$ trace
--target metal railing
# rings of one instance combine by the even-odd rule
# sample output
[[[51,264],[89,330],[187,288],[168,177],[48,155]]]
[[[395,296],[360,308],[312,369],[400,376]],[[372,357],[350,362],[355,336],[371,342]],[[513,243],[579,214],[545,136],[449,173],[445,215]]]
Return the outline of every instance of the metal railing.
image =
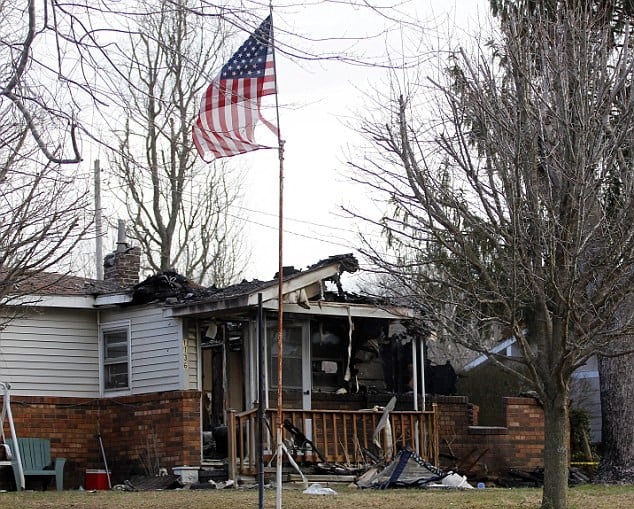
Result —
[[[5,417],[8,421],[12,444],[15,444],[14,449],[10,451],[11,454],[16,458],[10,463],[11,457],[7,457],[6,463],[11,464],[15,464],[18,472],[16,478],[17,490],[20,491],[25,489],[25,484],[24,471],[17,439],[10,403],[10,384],[7,382],[0,382],[0,391],[2,392],[3,400],[2,409],[0,413],[0,433],[2,439],[2,443],[6,445],[4,441],[4,425]]]

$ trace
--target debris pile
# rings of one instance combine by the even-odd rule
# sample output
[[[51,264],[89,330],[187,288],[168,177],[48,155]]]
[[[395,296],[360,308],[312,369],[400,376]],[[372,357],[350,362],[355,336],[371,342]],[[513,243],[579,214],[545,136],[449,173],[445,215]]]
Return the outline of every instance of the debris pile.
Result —
[[[397,453],[393,461],[383,468],[375,467],[371,468],[355,482],[359,488],[376,488],[380,489],[410,487],[448,487],[468,489],[472,488],[465,477],[450,471],[443,471],[423,459],[411,449],[403,449]]]
[[[496,484],[502,487],[514,488],[525,487],[542,487],[544,483],[544,472],[543,468],[539,468],[532,471],[524,471],[516,469],[509,469],[505,475],[496,479]],[[570,486],[582,484],[586,484],[592,482],[591,477],[578,468],[571,467],[569,470],[569,477],[568,482]]]

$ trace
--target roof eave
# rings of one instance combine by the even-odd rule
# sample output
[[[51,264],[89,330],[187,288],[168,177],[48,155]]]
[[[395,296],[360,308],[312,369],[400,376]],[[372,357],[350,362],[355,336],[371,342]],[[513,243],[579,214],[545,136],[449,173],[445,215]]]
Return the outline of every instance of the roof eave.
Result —
[[[224,312],[235,312],[241,310],[245,310],[251,307],[248,302],[248,295],[241,295],[243,296],[231,297],[226,299],[215,301],[205,301],[174,305],[168,307],[165,312],[165,316],[176,317],[183,317],[206,316],[217,314]]]
[[[308,301],[310,307],[306,308],[296,304],[285,303],[283,307],[284,312],[296,314],[327,316],[347,316],[357,318],[374,318],[398,320],[409,320],[414,319],[418,316],[413,309],[404,307],[394,306],[384,306],[372,304],[367,304],[325,301]],[[264,303],[263,306],[266,310],[277,310],[277,300]]]
[[[96,297],[95,302],[95,306],[99,307],[106,306],[125,304],[132,302],[132,293],[125,293],[105,294],[101,294]]]
[[[22,295],[13,297],[5,304],[9,306],[25,306],[55,308],[80,309],[94,309],[95,305],[95,297],[92,295]]]

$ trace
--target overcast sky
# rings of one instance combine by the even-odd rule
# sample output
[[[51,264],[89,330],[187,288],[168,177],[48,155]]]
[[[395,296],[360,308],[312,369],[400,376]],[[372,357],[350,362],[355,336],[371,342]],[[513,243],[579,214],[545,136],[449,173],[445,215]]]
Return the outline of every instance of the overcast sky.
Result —
[[[284,176],[284,264],[303,268],[333,254],[355,253],[357,224],[346,221],[341,215],[341,204],[365,210],[377,205],[365,200],[363,191],[344,180],[346,147],[357,143],[355,132],[346,126],[352,116],[363,107],[363,91],[385,82],[387,70],[333,62],[299,61],[277,54],[278,94],[280,105],[280,126],[285,145]],[[275,36],[279,44],[302,45],[307,51],[324,52],[344,47],[368,60],[384,60],[389,47],[400,48],[402,40],[416,36],[429,37],[437,40],[460,37],[477,29],[479,20],[487,15],[488,0],[416,0],[400,4],[400,9],[413,19],[419,19],[417,35],[405,26],[399,34],[396,23],[361,9],[322,3],[290,10],[274,9]],[[252,261],[245,275],[247,279],[270,279],[278,269],[277,227],[279,162],[275,151],[261,151],[237,157],[248,167],[243,213],[248,221],[247,231],[252,251]],[[355,44],[341,38],[382,33],[390,32]],[[290,31],[327,42],[293,40]],[[405,54],[414,52],[413,44],[405,42]]]
[[[367,229],[367,225],[351,222],[342,216],[341,205],[377,215],[383,212],[381,204],[368,200],[364,191],[345,178],[347,155],[361,142],[350,125],[364,108],[365,92],[387,84],[388,70],[379,66],[359,65],[318,58],[326,54],[348,55],[368,64],[401,61],[401,54],[406,54],[409,62],[425,52],[419,49],[426,45],[443,46],[446,40],[468,40],[468,35],[478,31],[481,20],[488,17],[488,0],[327,0],[273,2],[276,46],[282,48],[276,55],[280,128],[285,143],[284,164],[284,264],[302,269],[331,255],[356,252],[358,228]],[[278,269],[278,198],[279,166],[277,150],[263,150],[226,159],[231,165],[245,169],[246,181],[240,214],[246,221],[244,236],[251,253],[250,262],[244,275],[246,279],[271,279]],[[247,1],[249,20],[234,13],[233,23],[244,31],[225,52],[230,56],[268,13],[267,2]],[[102,168],[106,158],[97,146],[84,160],[92,166],[94,159],[102,159]],[[104,253],[111,251],[117,233],[112,227],[104,241]],[[354,3],[381,6],[397,5],[397,12],[386,9],[374,12],[366,7],[355,7]],[[265,128],[258,131],[257,141],[271,144],[275,142]],[[92,244],[88,248],[88,271],[94,270]],[[303,55],[315,55],[314,59],[290,58],[285,51]],[[275,110],[267,110],[264,115],[271,121],[275,120]],[[267,96],[268,106],[273,107],[273,96]],[[261,5],[261,12],[253,12],[253,5]]]

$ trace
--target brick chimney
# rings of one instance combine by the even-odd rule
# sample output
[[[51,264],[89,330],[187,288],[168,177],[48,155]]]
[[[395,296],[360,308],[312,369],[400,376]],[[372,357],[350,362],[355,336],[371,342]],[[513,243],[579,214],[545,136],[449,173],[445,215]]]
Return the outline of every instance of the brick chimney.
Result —
[[[125,225],[124,221],[119,220],[117,246],[115,251],[107,255],[104,259],[104,281],[111,281],[125,287],[130,287],[139,283],[139,278],[141,251],[140,247],[131,247],[126,240]]]

